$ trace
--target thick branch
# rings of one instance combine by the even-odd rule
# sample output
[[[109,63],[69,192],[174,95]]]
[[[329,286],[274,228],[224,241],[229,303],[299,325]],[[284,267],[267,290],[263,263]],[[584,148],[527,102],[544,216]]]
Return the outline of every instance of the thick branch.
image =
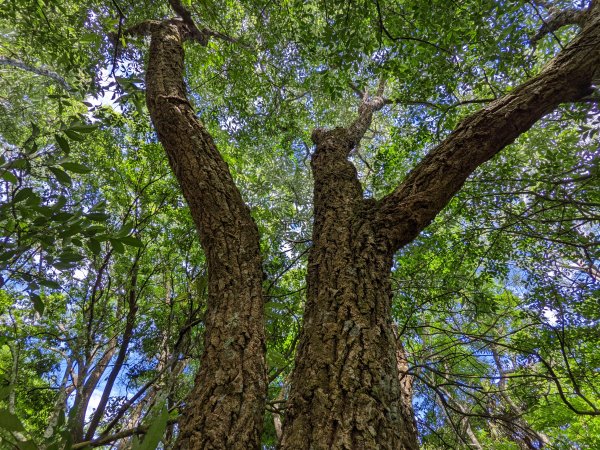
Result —
[[[568,9],[566,10],[554,11],[546,22],[545,21],[538,31],[531,39],[532,43],[536,43],[546,35],[554,32],[567,25],[576,25],[583,27],[588,18],[589,14],[588,10]]]
[[[207,41],[208,37],[204,31],[197,28],[193,20],[190,12],[183,6],[179,0],[169,0],[169,3],[177,15],[178,14],[180,16],[187,27],[192,37],[199,42]]]
[[[488,106],[467,118],[440,144],[429,153],[394,191],[380,201],[375,220],[375,224],[381,238],[388,241],[392,249],[397,249],[413,240],[434,218],[446,205],[476,168],[491,158],[527,130],[537,121],[562,103],[576,100],[590,94],[592,83],[600,71],[600,7],[596,6],[591,10],[584,29],[569,45],[547,64],[539,75],[524,83],[510,93],[492,102]]]
[[[321,129],[315,129],[312,134],[312,140],[317,146],[311,160],[311,165],[315,182],[314,200],[315,214],[315,230],[319,230],[323,224],[320,218],[326,216],[335,222],[340,220],[341,216],[332,216],[326,212],[331,208],[337,209],[339,214],[349,217],[352,213],[354,207],[362,203],[362,188],[358,179],[356,169],[348,159],[350,152],[358,145],[371,124],[374,112],[382,108],[385,104],[385,100],[381,97],[376,97],[369,99],[365,93],[356,118],[348,127],[341,127],[329,130]]]
[[[362,93],[363,97],[358,113],[357,117],[347,128],[338,128],[331,130],[327,130],[319,128],[315,129],[312,134],[312,140],[318,147],[324,144],[325,141],[332,138],[338,140],[343,146],[346,151],[346,156],[361,140],[371,124],[374,112],[378,111],[383,108],[387,102],[382,96],[376,96],[370,99],[367,93]]]

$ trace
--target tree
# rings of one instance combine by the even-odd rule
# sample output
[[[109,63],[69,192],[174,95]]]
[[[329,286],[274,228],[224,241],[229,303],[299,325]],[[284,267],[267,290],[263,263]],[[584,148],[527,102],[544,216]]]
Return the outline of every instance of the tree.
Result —
[[[598,7],[593,4],[585,14],[584,31],[542,70],[540,74],[461,122],[457,129],[430,152],[392,193],[374,202],[366,198],[348,154],[358,145],[370,125],[373,114],[384,106],[383,83],[372,98],[365,92],[357,118],[348,126],[314,131],[311,138],[316,146],[311,162],[315,182],[313,240],[309,261],[306,305],[282,439],[282,448],[349,447],[417,448],[417,441],[411,418],[404,416],[391,314],[390,273],[394,254],[418,235],[429,224],[475,170],[559,104],[589,95],[594,74],[598,66]],[[155,126],[193,214],[208,259],[209,297],[204,353],[193,399],[181,427],[180,448],[190,448],[220,445],[250,449],[259,445],[265,384],[264,344],[259,241],[255,226],[211,138],[197,119],[187,99],[183,79],[183,42],[190,39],[206,46],[211,32],[199,30],[179,3],[171,2],[182,20],[147,22],[127,32],[149,34],[152,38],[147,73],[147,103]]]
[[[199,120],[191,103],[210,104],[210,99],[195,99],[186,89],[184,46],[219,60],[228,50],[210,51],[214,41],[249,52],[257,72],[264,72],[261,58],[295,65],[296,59],[315,73],[324,72],[321,81],[335,98],[341,83],[359,95],[358,113],[346,114],[337,128],[315,128],[312,132],[313,219],[311,245],[308,255],[304,312],[284,416],[280,448],[418,448],[418,441],[412,406],[405,347],[399,342],[392,307],[392,271],[401,262],[407,248],[451,201],[472,173],[563,103],[575,102],[591,95],[600,60],[600,6],[594,1],[581,10],[553,10],[533,41],[572,23],[582,30],[535,74],[500,96],[490,84],[494,99],[458,100],[464,104],[487,103],[483,108],[460,120],[453,131],[431,148],[397,185],[375,197],[365,189],[350,156],[360,154],[360,146],[378,114],[388,105],[407,103],[401,77],[403,67],[396,62],[406,41],[423,45],[446,72],[462,64],[471,65],[468,52],[462,53],[459,39],[448,38],[456,54],[417,35],[404,36],[392,12],[413,24],[392,6],[375,2],[364,16],[358,6],[334,5],[331,10],[321,4],[292,5],[290,24],[296,24],[301,42],[317,41],[316,62],[304,57],[302,47],[268,41],[257,58],[246,40],[196,25],[193,14],[181,2],[169,1],[178,18],[152,18],[112,34],[113,45],[119,48],[123,37],[150,36],[145,82],[147,107],[157,134],[191,212],[206,259],[208,291],[204,319],[203,348],[195,383],[181,414],[176,448],[259,448],[268,386],[264,304],[272,283],[266,286],[259,230],[208,127]],[[265,5],[258,13],[234,9],[226,17],[242,32],[255,24],[288,37],[281,25],[282,13]],[[322,69],[318,51],[335,59],[346,26],[358,28],[349,38],[348,52]],[[444,404],[467,415],[461,395],[442,387],[437,390],[439,398],[453,398]],[[485,17],[459,24],[481,33],[492,19]],[[524,14],[522,7],[500,2],[499,13]],[[277,123],[277,131],[301,126],[288,116]],[[317,15],[317,32],[306,26],[306,12]],[[456,81],[456,90],[479,95],[481,86],[470,88]],[[352,74],[354,52],[367,61]],[[100,418],[96,415],[84,438],[92,439]],[[420,9],[414,19],[425,27],[430,22]],[[485,65],[473,69],[474,77],[485,78]],[[502,360],[495,358],[495,369],[503,379]],[[504,406],[516,408],[508,395],[503,395]],[[260,95],[255,96],[253,107],[261,113]],[[368,36],[368,26],[376,23],[378,32]],[[472,12],[482,5],[484,1],[467,5]],[[324,101],[309,91],[310,102]],[[471,423],[464,426],[475,443]],[[447,114],[459,105],[449,104],[443,110]],[[435,385],[435,378],[428,375],[421,379]],[[286,90],[276,85],[274,98]],[[237,136],[240,146],[250,142]],[[134,49],[128,58],[139,57]],[[83,439],[82,429],[75,440]],[[358,86],[352,78],[362,78]],[[520,429],[528,428],[514,420]]]

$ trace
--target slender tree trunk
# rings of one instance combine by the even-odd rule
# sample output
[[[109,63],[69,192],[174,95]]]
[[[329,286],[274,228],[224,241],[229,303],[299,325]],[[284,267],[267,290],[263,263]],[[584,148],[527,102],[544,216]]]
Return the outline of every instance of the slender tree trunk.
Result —
[[[550,444],[550,440],[547,435],[532,428],[523,417],[526,411],[514,402],[507,391],[508,376],[503,368],[501,359],[496,346],[492,345],[491,348],[493,358],[500,377],[498,384],[498,389],[500,396],[504,403],[503,407],[508,409],[511,412],[513,427],[507,427],[510,437],[522,447],[530,450],[540,449],[546,447]]]
[[[105,409],[108,403],[112,389],[121,370],[125,361],[128,351],[130,342],[133,337],[136,315],[138,309],[137,302],[137,290],[138,264],[140,253],[139,251],[131,269],[131,275],[130,284],[127,297],[128,309],[121,344],[116,358],[105,384],[99,401],[95,411],[90,420],[84,440],[89,440],[93,439],[99,424],[105,413]]]
[[[18,380],[20,360],[21,346],[19,341],[17,340],[15,345],[9,341],[8,346],[11,353],[12,360],[11,363],[10,379],[9,386],[15,386],[18,384]],[[16,405],[16,392],[14,388],[9,392],[8,403],[8,409],[10,413],[14,414]],[[16,332],[16,325],[15,330]]]
[[[64,413],[69,392],[67,385],[72,367],[72,359],[68,358],[66,361],[66,365],[62,380],[59,386],[52,413],[48,420],[48,424],[44,432],[43,436],[45,440],[49,440],[54,436],[59,420],[61,413]],[[45,446],[41,448],[45,450]]]
[[[151,33],[151,46],[146,79],[147,87],[147,102],[153,123],[190,208],[208,263],[208,295],[205,322],[204,349],[195,385],[180,423],[180,433],[176,447],[183,449],[215,448],[248,450],[259,447],[266,396],[266,367],[262,281],[263,276],[257,227],[211,137],[196,116],[185,95],[183,41],[189,37],[189,30],[179,19],[161,22],[146,22],[141,28]]]
[[[113,336],[107,344],[107,349],[101,357],[96,360],[96,364],[94,365],[94,359],[84,362],[80,367],[78,361],[78,380],[80,382],[76,384],[76,393],[74,402],[70,413],[69,430],[75,443],[84,441],[84,433],[87,409],[93,394],[100,380],[117,350],[117,337]],[[99,351],[98,347],[95,351]]]
[[[445,415],[447,422],[451,424],[452,428],[457,435],[457,442],[464,442],[468,447],[477,450],[484,450],[484,449],[472,429],[470,421],[469,409],[463,405],[460,401],[456,400],[448,391],[441,386],[437,386],[436,402]],[[457,423],[455,423],[452,416],[449,411],[447,403],[451,403],[453,406],[452,410],[461,412],[463,417],[459,417]],[[430,382],[435,386],[435,381],[431,379]],[[442,401],[442,395],[446,397],[444,401]]]
[[[395,329],[396,344],[396,355],[400,386],[402,414],[405,419],[405,423],[408,428],[409,435],[413,436],[417,436],[417,425],[413,405],[413,390],[414,376],[409,371],[410,369],[408,359],[408,355],[401,341],[401,336],[397,336],[397,332]]]

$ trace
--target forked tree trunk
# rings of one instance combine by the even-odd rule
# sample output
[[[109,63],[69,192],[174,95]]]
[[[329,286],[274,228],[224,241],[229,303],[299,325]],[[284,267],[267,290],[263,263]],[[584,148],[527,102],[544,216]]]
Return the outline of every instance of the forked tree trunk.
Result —
[[[346,158],[368,129],[373,113],[385,104],[381,97],[363,101],[357,119],[348,127],[328,131],[318,130],[312,135],[316,148],[313,158],[315,222],[308,270],[306,307],[283,431],[281,449],[377,449],[412,450],[418,447],[414,417],[402,391],[391,312],[390,272],[395,251],[415,238],[429,224],[475,170],[562,102],[574,100],[587,94],[600,66],[600,32],[598,6],[594,1],[582,33],[537,76],[463,121],[446,140],[428,154],[395,191],[379,201],[365,199],[353,165]],[[209,448],[259,449],[266,388],[264,349],[262,276],[257,229],[216,147],[186,99],[183,78],[183,39],[193,39],[205,44],[209,36],[179,20],[143,23],[128,32],[152,34],[147,76],[147,101],[154,125],[192,212],[209,265],[209,288],[206,321],[205,348],[195,386],[182,417],[177,447],[186,450]]]
[[[535,77],[463,121],[452,134],[426,156],[391,194],[378,201],[365,199],[354,167],[347,159],[352,148],[357,145],[370,123],[372,112],[383,105],[381,97],[362,103],[357,120],[348,127],[327,131],[317,130],[312,134],[316,149],[312,159],[315,213],[312,250],[309,257],[307,302],[283,431],[282,450],[353,449],[379,449],[410,450],[418,448],[414,419],[407,417],[412,409],[403,406],[391,319],[391,299],[389,276],[394,253],[414,239],[450,201],[477,167],[486,162],[561,103],[575,100],[590,93],[592,81],[600,72],[600,6],[593,1],[582,32]]]

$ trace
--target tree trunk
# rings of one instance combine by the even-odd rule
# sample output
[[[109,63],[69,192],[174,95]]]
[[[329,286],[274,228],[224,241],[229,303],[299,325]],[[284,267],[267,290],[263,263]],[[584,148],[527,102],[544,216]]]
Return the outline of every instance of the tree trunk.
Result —
[[[282,449],[418,449],[414,419],[403,414],[401,386],[399,382],[391,315],[391,294],[389,276],[395,252],[413,240],[447,204],[477,167],[486,162],[561,103],[578,99],[590,93],[592,82],[600,67],[600,5],[592,3],[582,33],[556,57],[548,63],[541,73],[480,111],[465,119],[452,134],[426,156],[393,192],[379,201],[365,199],[354,167],[347,158],[370,124],[372,115],[385,102],[379,97],[363,101],[357,118],[350,126],[327,131],[315,129],[313,140],[316,146],[311,165],[314,178],[314,209],[313,247],[309,256],[307,300],[283,432]]]
[[[69,356],[64,363],[66,364],[61,383],[58,387],[58,391],[54,402],[54,406],[51,414],[48,420],[48,423],[43,435],[44,440],[49,441],[54,436],[56,428],[58,425],[61,414],[64,414],[65,406],[71,390],[67,386],[72,368],[72,360]],[[46,450],[46,445],[41,446],[41,450]]]
[[[153,123],[190,208],[208,263],[208,295],[205,321],[204,350],[194,388],[189,397],[180,425],[180,433],[176,447],[183,449],[216,448],[245,450],[259,448],[267,386],[262,282],[263,276],[257,227],[211,137],[197,118],[185,95],[183,42],[190,32],[180,20],[146,22],[143,26],[152,36],[146,81],[148,106]]]
[[[133,336],[136,318],[136,314],[138,309],[137,302],[137,295],[138,263],[141,252],[138,252],[131,269],[131,275],[130,284],[127,297],[128,309],[121,344],[116,359],[113,364],[102,391],[101,396],[95,411],[90,420],[84,440],[92,440],[101,421],[105,413],[105,409],[108,403],[112,389],[123,366],[129,349],[129,345]]]
[[[375,203],[365,199],[353,165],[346,158],[370,123],[373,110],[378,106],[363,105],[359,118],[350,127],[315,133],[313,137],[317,147],[311,162],[315,181],[314,195],[315,213],[312,247],[308,264],[308,286],[303,329],[297,354],[282,443],[282,449],[418,449],[412,417],[405,417],[399,379],[396,341],[391,315],[391,292],[390,275],[393,253],[385,243],[377,240],[371,224]]]

